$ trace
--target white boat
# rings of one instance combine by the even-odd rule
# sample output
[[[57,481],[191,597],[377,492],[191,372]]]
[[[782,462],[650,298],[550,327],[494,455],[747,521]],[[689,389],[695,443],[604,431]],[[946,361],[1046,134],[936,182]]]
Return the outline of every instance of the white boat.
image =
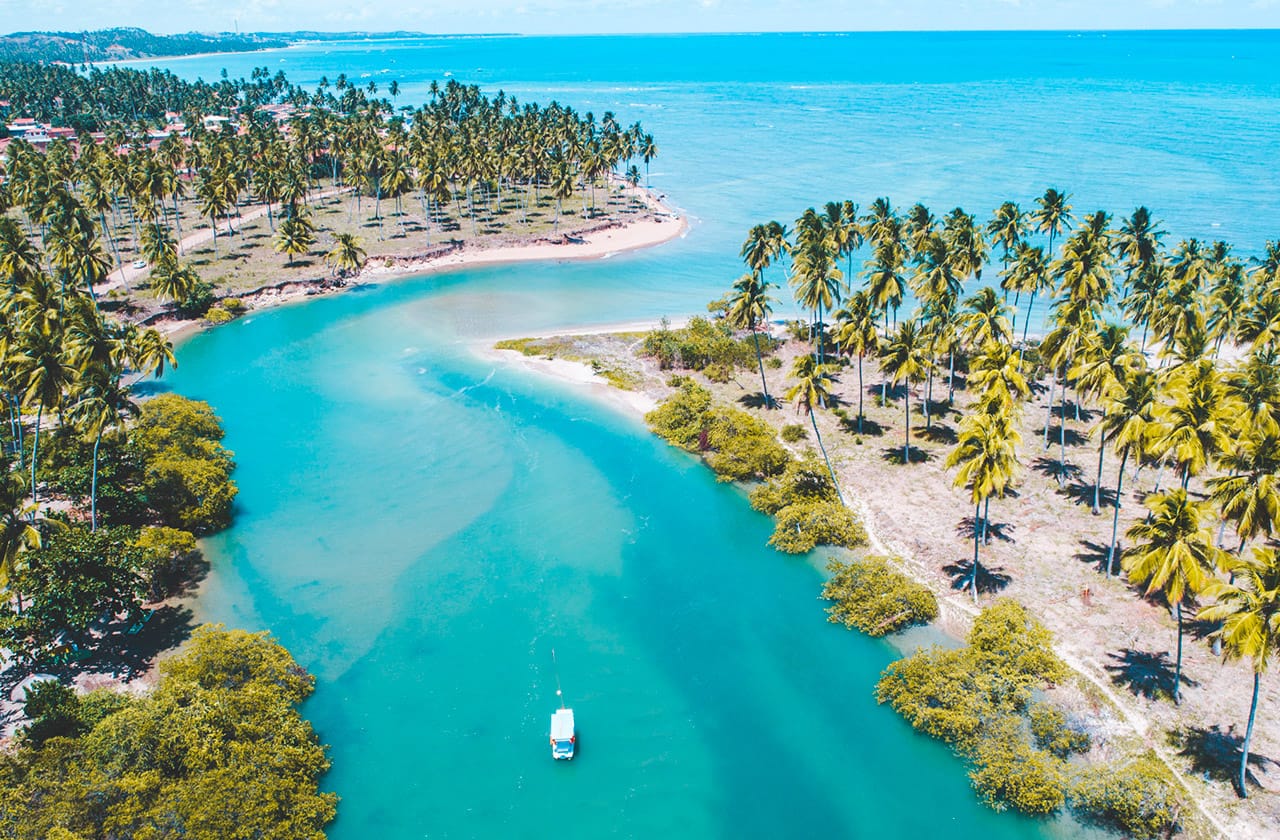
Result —
[[[576,748],[576,734],[573,710],[562,707],[554,712],[551,719],[550,741],[553,759],[571,760],[574,756]]]

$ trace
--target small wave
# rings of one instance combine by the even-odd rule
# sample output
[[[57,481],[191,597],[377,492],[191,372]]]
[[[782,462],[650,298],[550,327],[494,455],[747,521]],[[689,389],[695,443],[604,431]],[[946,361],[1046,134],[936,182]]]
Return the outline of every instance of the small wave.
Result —
[[[497,370],[494,367],[482,381],[461,388],[456,392],[460,395],[476,388],[482,387],[488,384],[496,374]]]

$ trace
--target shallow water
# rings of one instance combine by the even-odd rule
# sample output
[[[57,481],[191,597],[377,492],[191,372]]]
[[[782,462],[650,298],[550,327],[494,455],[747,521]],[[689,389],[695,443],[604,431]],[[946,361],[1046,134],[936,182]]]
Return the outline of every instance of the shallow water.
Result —
[[[748,225],[830,199],[890,197],[986,212],[1008,196],[1028,202],[1050,184],[1074,191],[1078,210],[1152,205],[1172,234],[1230,239],[1250,254],[1270,236],[1280,185],[1272,176],[1280,89],[1276,34],[904,35],[438,39],[400,44],[357,44],[167,62],[184,75],[239,74],[264,63],[304,83],[345,72],[356,82],[400,80],[405,103],[445,72],[520,96],[643,121],[662,147],[651,180],[695,220],[688,237],[651,251],[590,263],[507,266],[420,278],[256,315],[184,344],[172,387],[212,402],[225,420],[242,493],[236,527],[208,542],[215,568],[198,604],[202,617],[274,632],[319,679],[306,711],[331,747],[335,766],[325,783],[344,798],[332,837],[775,835],[1018,837],[1070,831],[988,811],[974,800],[959,762],[873,702],[872,685],[894,650],[823,622],[819,562],[780,556],[763,546],[771,524],[692,460],[649,437],[640,424],[563,387],[491,365],[470,351],[475,340],[551,328],[698,312],[740,272],[735,251]],[[556,687],[553,647],[566,697],[577,711],[583,750],[573,764],[551,762],[545,738]]]

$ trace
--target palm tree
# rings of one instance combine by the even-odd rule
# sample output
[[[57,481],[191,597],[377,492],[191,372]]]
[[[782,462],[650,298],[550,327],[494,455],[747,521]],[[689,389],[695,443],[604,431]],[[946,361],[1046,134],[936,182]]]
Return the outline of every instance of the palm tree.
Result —
[[[816,422],[815,410],[817,406],[825,405],[831,396],[830,389],[833,367],[820,365],[808,354],[796,358],[793,364],[792,376],[797,382],[785,393],[785,399],[797,401],[797,412],[803,409],[810,419],[814,432],[839,500],[843,503],[839,484],[822,441]]]
[[[1036,230],[1048,235],[1047,257],[1052,261],[1054,252],[1053,245],[1054,238],[1068,228],[1073,218],[1068,194],[1050,187],[1042,197],[1035,199],[1039,209],[1032,212],[1031,218]]]
[[[772,298],[768,295],[769,284],[765,282],[759,272],[753,271],[742,276],[734,284],[726,314],[729,322],[736,329],[749,331],[753,338],[762,385],[762,389],[765,407],[771,407],[773,402],[768,392],[759,341],[758,327],[763,323],[767,322],[771,309]]]
[[[1190,478],[1200,473],[1216,458],[1228,449],[1230,420],[1234,410],[1214,363],[1206,358],[1186,366],[1172,377],[1167,389],[1168,401],[1161,405],[1158,415],[1165,432],[1155,446],[1157,451],[1171,457],[1181,472],[1183,489],[1187,487]]]
[[[1255,548],[1253,559],[1236,561],[1229,567],[1235,582],[1213,581],[1203,594],[1216,602],[1200,610],[1197,616],[1201,620],[1223,622],[1215,634],[1223,643],[1223,653],[1227,661],[1247,658],[1253,661],[1253,690],[1247,726],[1242,746],[1238,783],[1239,796],[1247,798],[1246,778],[1250,745],[1257,712],[1261,675],[1265,673],[1271,657],[1280,641],[1280,556],[1274,548]]]
[[[1011,326],[1008,316],[1009,309],[1001,300],[995,289],[988,286],[983,288],[965,302],[966,312],[961,316],[960,331],[966,345],[972,349],[980,348],[989,343],[1002,344],[1010,344],[1012,339]]]
[[[903,453],[904,464],[910,464],[910,384],[920,381],[924,376],[928,362],[927,357],[926,339],[915,321],[904,321],[893,336],[883,345],[881,366],[896,387],[899,383],[905,383],[904,398],[905,438]]]
[[[136,405],[131,401],[127,388],[122,388],[114,371],[96,365],[86,373],[78,384],[79,391],[78,399],[69,412],[72,418],[80,423],[89,436],[94,440],[92,460],[91,495],[91,530],[97,530],[97,509],[96,505],[98,481],[99,450],[103,435],[110,430],[122,427],[125,417],[136,412]]]
[[[1020,437],[1012,418],[1012,412],[999,410],[993,413],[983,412],[969,415],[962,421],[957,446],[947,457],[946,464],[948,468],[959,467],[953,486],[969,488],[975,509],[973,528],[974,534],[974,551],[971,584],[972,597],[976,605],[980,537],[986,530],[986,518],[982,510],[985,502],[989,514],[990,497],[1003,495],[1015,476],[1018,464],[1016,450]]]
[[[1005,274],[1008,274],[1011,256],[1015,254],[1021,244],[1028,229],[1028,220],[1017,203],[1006,201],[998,207],[985,228],[992,244],[1001,246],[1002,252],[1002,262]],[[1009,290],[1006,286],[1005,291],[1006,297]]]
[[[152,289],[160,299],[177,303],[187,300],[197,288],[200,281],[199,276],[191,266],[173,261],[166,261],[153,268],[150,281]]]
[[[1103,443],[1109,440],[1121,459],[1118,473],[1114,504],[1113,527],[1106,560],[1105,573],[1109,578],[1113,572],[1118,530],[1118,524],[1123,494],[1122,490],[1125,467],[1131,455],[1141,462],[1151,451],[1156,422],[1155,418],[1158,402],[1158,380],[1155,372],[1146,368],[1145,362],[1136,362],[1133,366],[1124,369],[1117,388],[1112,391],[1104,404],[1104,412],[1097,429]]]
[[[1031,393],[1018,356],[1010,345],[990,342],[981,347],[971,358],[969,366],[969,388],[979,395],[973,411],[992,413],[1015,410]]]
[[[41,331],[32,331],[25,335],[23,344],[11,360],[14,374],[21,385],[25,405],[37,405],[37,413],[32,454],[30,483],[33,502],[38,500],[37,473],[40,435],[44,409],[60,407],[64,391],[74,378],[75,374],[57,336],[49,335]]]
[[[1025,348],[1030,321],[1036,297],[1039,293],[1048,291],[1051,287],[1051,278],[1048,261],[1042,248],[1029,245],[1024,242],[1018,248],[1015,261],[1007,273],[1007,283],[1015,292],[1015,309],[1021,294],[1029,294],[1029,300],[1024,318],[1023,332],[1021,342]],[[1016,313],[1014,319],[1016,325]]]
[[[1177,623],[1177,650],[1173,697],[1175,704],[1180,702],[1183,626],[1182,605],[1205,589],[1211,580],[1213,570],[1219,566],[1222,553],[1213,543],[1212,537],[1204,526],[1206,512],[1204,503],[1191,501],[1185,489],[1176,489],[1170,492],[1151,496],[1145,503],[1152,513],[1148,520],[1136,522],[1126,534],[1135,544],[1124,551],[1122,565],[1130,582],[1146,587],[1144,594],[1148,596],[1159,591],[1175,611]]]
[[[1240,541],[1237,553],[1241,552],[1247,542],[1261,535],[1270,538],[1280,520],[1280,433],[1245,428],[1236,447],[1221,458],[1221,466],[1229,471],[1228,475],[1211,477],[1207,482],[1210,501],[1221,511],[1224,521],[1233,523]]]
[[[41,546],[42,536],[36,520],[38,505],[26,502],[26,488],[21,473],[9,470],[9,463],[0,463],[0,589],[11,592],[11,582],[20,569],[21,555],[27,551],[37,549]],[[18,599],[18,612],[22,610],[20,593],[13,593]]]
[[[280,225],[273,243],[275,250],[286,254],[288,267],[293,267],[293,256],[304,254],[315,244],[314,227],[305,214],[297,212],[290,214]]]
[[[325,262],[331,265],[334,276],[358,270],[362,267],[366,258],[366,253],[359,238],[349,233],[338,233],[335,237],[334,246],[324,255]]]
[[[866,356],[878,354],[881,340],[876,323],[876,313],[869,294],[865,291],[857,291],[850,296],[845,307],[837,315],[839,325],[836,337],[837,344],[844,353],[858,356],[858,419],[857,434],[862,435],[864,414],[863,405],[864,394],[863,373],[863,363]]]
[[[1089,336],[1069,376],[1075,381],[1077,392],[1081,397],[1088,397],[1105,404],[1121,386],[1121,381],[1129,368],[1143,363],[1128,341],[1128,328],[1117,324],[1108,324]],[[1099,433],[1099,451],[1097,477],[1095,482],[1092,513],[1097,516],[1100,511],[1100,492],[1103,463],[1106,446],[1106,436]]]

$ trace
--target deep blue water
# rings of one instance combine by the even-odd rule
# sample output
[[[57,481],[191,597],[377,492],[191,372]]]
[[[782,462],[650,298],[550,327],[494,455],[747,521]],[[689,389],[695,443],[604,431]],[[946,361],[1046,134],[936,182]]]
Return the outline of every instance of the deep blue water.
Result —
[[[498,267],[425,278],[258,315],[193,339],[182,348],[174,387],[212,402],[225,419],[243,496],[236,528],[209,542],[215,568],[199,606],[206,617],[273,630],[320,679],[307,711],[334,752],[328,784],[344,797],[333,837],[761,835],[1036,837],[1045,826],[985,810],[971,797],[961,764],[872,701],[870,689],[893,649],[825,624],[817,595],[820,563],[778,556],[764,546],[770,524],[690,459],[648,437],[641,426],[566,389],[478,360],[470,342],[542,329],[698,312],[741,272],[736,251],[748,226],[833,199],[923,201],[940,214],[958,203],[984,217],[1005,198],[1029,203],[1049,185],[1071,191],[1077,212],[1152,206],[1172,237],[1227,238],[1246,256],[1277,235],[1280,150],[1280,34],[1222,33],[772,35],[450,39],[334,45],[165,62],[182,75],[244,74],[263,64],[308,85],[343,72],[358,83],[400,81],[402,104],[444,76],[644,123],[660,143],[651,183],[694,220],[688,237],[651,251],[590,263]],[[572,766],[552,765],[544,738],[554,695],[551,647],[583,732],[583,754]]]

